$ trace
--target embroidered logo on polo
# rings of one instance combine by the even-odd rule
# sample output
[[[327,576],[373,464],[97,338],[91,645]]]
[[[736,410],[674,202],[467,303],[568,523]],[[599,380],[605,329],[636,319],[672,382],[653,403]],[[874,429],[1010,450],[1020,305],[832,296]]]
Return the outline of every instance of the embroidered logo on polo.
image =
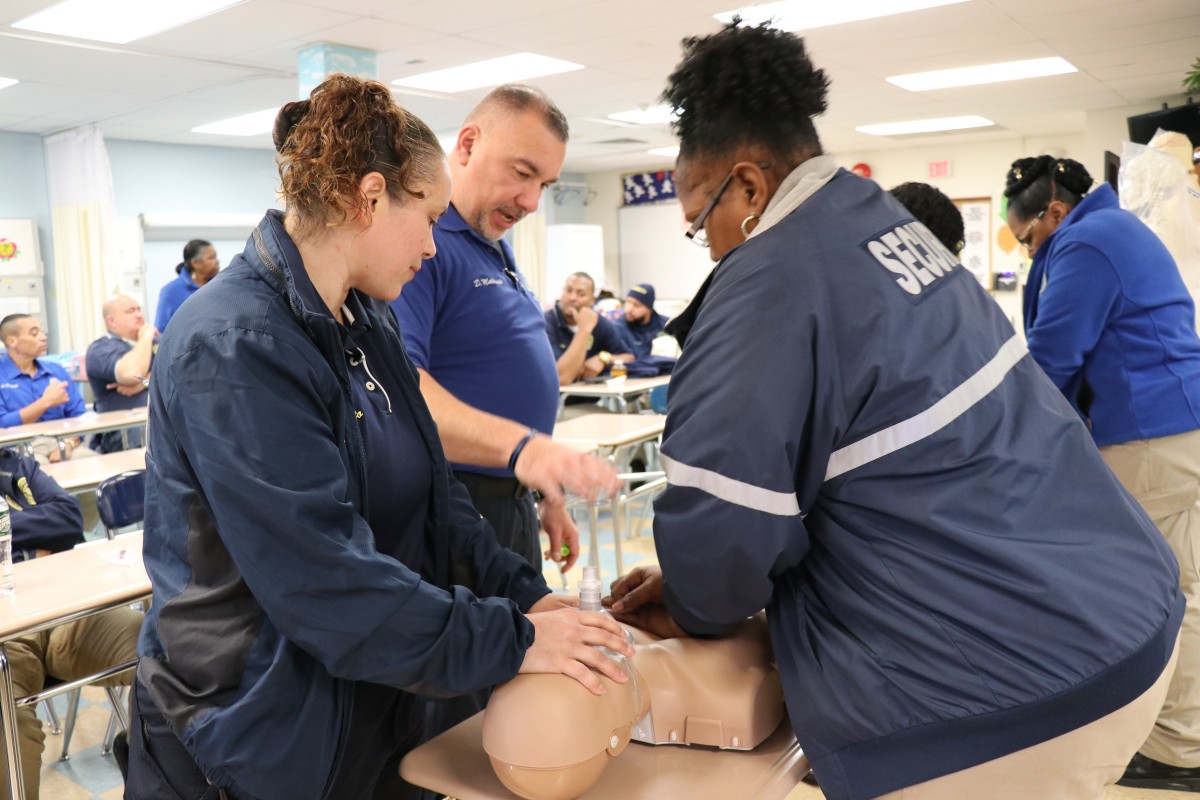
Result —
[[[476,278],[473,283],[474,287],[477,288],[493,285],[503,285],[505,280],[498,278]]]
[[[862,245],[887,272],[893,276],[896,286],[914,303],[946,283],[945,279],[960,271],[961,263],[923,224],[914,221],[883,231],[867,241]]]

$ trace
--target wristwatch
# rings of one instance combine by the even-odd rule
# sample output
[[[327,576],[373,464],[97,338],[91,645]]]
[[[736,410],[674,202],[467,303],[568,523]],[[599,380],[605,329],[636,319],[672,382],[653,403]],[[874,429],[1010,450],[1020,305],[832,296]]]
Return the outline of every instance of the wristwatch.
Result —
[[[603,364],[610,364],[612,360],[612,355],[606,351],[602,351],[597,354],[597,356]]]

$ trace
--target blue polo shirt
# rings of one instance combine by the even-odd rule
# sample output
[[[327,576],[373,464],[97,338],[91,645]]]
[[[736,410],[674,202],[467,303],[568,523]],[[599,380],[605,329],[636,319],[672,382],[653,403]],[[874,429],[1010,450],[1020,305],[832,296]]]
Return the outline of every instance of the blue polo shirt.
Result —
[[[557,413],[558,381],[555,359],[545,332],[540,304],[516,266],[511,248],[506,241],[491,242],[475,233],[452,204],[435,226],[436,255],[427,261],[393,304],[409,357],[458,399],[475,408],[551,433]],[[456,464],[452,467],[495,476],[512,476],[509,470]]]
[[[623,341],[625,351],[630,352],[639,359],[643,359],[651,354],[654,339],[664,331],[667,320],[665,316],[652,311],[650,320],[644,324],[630,324],[622,314],[619,318],[612,322],[612,326]]]
[[[554,307],[544,313],[545,333],[549,340],[556,359],[561,357],[573,341],[574,332],[567,323],[561,311],[560,305],[557,301]],[[628,352],[626,346],[609,320],[599,315],[585,357],[589,358],[603,351],[616,354]]]
[[[66,381],[69,400],[65,403],[49,409],[36,421],[48,421],[82,415],[87,409],[78,388],[61,366],[52,362],[35,359],[36,372],[32,377],[21,371],[5,353],[0,358],[0,427],[10,427],[21,425],[20,410],[41,397],[51,379]]]
[[[86,352],[85,364],[94,400],[94,410],[102,412],[140,408],[147,406],[148,392],[142,391],[129,397],[108,386],[116,382],[115,366],[118,361],[132,349],[132,343],[114,334],[110,333],[91,343]],[[97,435],[92,442],[92,447],[102,453],[114,452],[124,449],[124,440],[120,431],[111,431]],[[140,447],[144,445],[143,430],[139,428],[125,432],[130,447]],[[157,352],[158,344],[156,339],[152,349]]]
[[[176,278],[164,285],[160,291],[156,313],[155,326],[160,333],[165,332],[166,328],[172,317],[185,300],[197,291],[200,287],[192,278],[188,269],[184,268]]]

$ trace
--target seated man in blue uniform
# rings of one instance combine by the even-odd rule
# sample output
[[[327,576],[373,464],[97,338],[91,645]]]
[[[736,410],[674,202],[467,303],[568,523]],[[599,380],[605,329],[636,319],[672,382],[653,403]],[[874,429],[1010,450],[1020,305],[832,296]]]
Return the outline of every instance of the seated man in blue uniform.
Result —
[[[595,377],[608,370],[613,360],[633,361],[635,356],[625,350],[625,346],[610,322],[599,315],[593,308],[595,300],[595,283],[587,273],[577,272],[568,277],[561,296],[553,308],[545,313],[545,326],[555,355],[560,385],[567,385],[583,378]]]
[[[38,359],[47,353],[47,336],[39,321],[31,315],[18,313],[9,315],[0,320],[0,337],[4,342],[6,353],[0,360],[0,428],[82,415],[86,408],[79,390],[70,379],[62,367],[52,362]],[[49,459],[56,462],[63,455],[69,457],[78,440],[66,442],[63,452],[50,452]]]
[[[42,689],[49,674],[67,682],[134,659],[142,615],[126,606],[9,641],[6,646],[16,696],[24,696]],[[80,504],[40,469],[35,459],[0,448],[0,492],[10,508],[14,555],[18,561],[68,550],[83,541]],[[38,800],[45,733],[32,704],[17,709],[18,742],[25,799]],[[129,685],[132,674],[126,673],[99,683],[105,686]],[[7,781],[6,769],[0,765],[0,779]],[[7,795],[5,789],[0,787],[0,797]]]
[[[630,288],[624,303],[622,316],[612,324],[624,342],[624,348],[630,352],[638,359],[643,359],[651,354],[653,340],[663,333],[668,318],[654,311],[655,289],[650,283],[639,283]]]
[[[147,405],[147,388],[153,358],[158,346],[158,332],[154,325],[146,321],[140,302],[126,295],[119,295],[107,301],[102,309],[108,333],[90,344],[86,354],[87,373],[95,400],[94,407],[99,412],[141,408]],[[121,432],[113,431],[98,435],[91,446],[102,453],[124,450],[126,440],[130,447],[143,447],[143,430],[128,431],[123,441]]]

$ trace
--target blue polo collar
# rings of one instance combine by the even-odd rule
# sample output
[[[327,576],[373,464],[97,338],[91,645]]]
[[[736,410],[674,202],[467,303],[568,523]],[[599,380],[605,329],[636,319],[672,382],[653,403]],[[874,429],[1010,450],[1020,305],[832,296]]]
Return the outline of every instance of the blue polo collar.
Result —
[[[0,358],[0,379],[9,380],[13,380],[22,376],[31,377],[19,369],[11,358],[5,353]],[[42,365],[39,359],[34,359],[37,370],[31,378],[36,379],[44,375],[50,375],[49,371]]]

